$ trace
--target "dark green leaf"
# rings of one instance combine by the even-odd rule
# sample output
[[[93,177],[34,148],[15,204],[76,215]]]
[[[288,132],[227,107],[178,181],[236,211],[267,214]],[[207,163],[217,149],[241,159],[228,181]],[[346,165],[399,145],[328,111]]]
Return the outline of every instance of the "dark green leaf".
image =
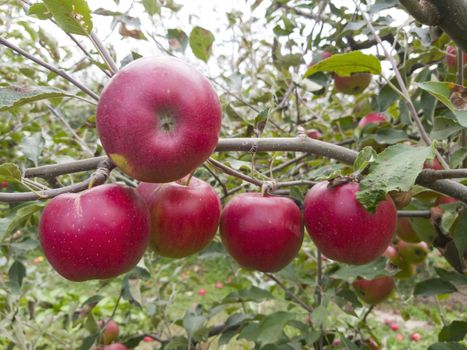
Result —
[[[255,302],[259,302],[263,300],[272,298],[271,293],[265,290],[253,286],[247,289],[243,289],[237,292],[233,292],[228,295],[223,299],[223,303],[242,302],[251,301]]]
[[[427,280],[423,281],[416,284],[414,290],[414,296],[430,296],[442,294],[446,294],[450,293],[457,292],[457,288],[451,283],[440,278],[434,278]]]
[[[171,49],[177,51],[184,52],[188,43],[188,37],[186,33],[183,30],[179,29],[169,29],[167,34],[167,38],[169,42],[169,45]]]
[[[260,326],[258,330],[256,341],[262,344],[268,344],[277,342],[283,335],[283,329],[288,322],[294,319],[296,315],[293,313],[283,311],[279,311],[271,314],[267,316],[260,322]]]
[[[456,341],[463,341],[467,333],[467,322],[465,321],[458,321],[456,320],[451,323],[443,328],[439,334],[437,339],[441,342]]]
[[[375,161],[377,154],[375,150],[373,148],[369,147],[365,147],[359,152],[357,157],[353,165],[355,171],[362,173],[369,165],[370,164]]]
[[[463,345],[459,343],[450,342],[446,343],[440,342],[441,343],[436,343],[432,345],[427,349],[430,350],[466,350],[467,348]]]
[[[23,280],[26,275],[26,269],[23,264],[19,261],[15,260],[13,264],[11,266],[8,272],[9,282],[10,287],[16,291],[17,291],[21,288]]]
[[[10,216],[8,218],[4,218],[0,219],[0,223],[3,221],[5,225],[0,224],[0,228],[4,229],[4,232],[0,232],[0,237],[4,238],[12,233],[19,228],[24,226],[27,221],[36,213],[44,207],[45,203],[33,202],[34,203],[27,204],[20,207]]]
[[[456,247],[459,253],[459,257],[462,263],[464,259],[464,252],[467,248],[467,210],[463,210],[460,214],[458,220],[456,224],[455,232],[453,234],[453,239]]]
[[[355,266],[351,265],[344,265],[338,270],[332,274],[332,277],[345,280],[350,282],[359,276],[366,279],[372,279],[376,277],[386,275],[386,276],[395,274],[392,272],[390,272],[385,269],[386,265],[386,258],[381,257],[376,260],[368,264]]]
[[[5,163],[1,165],[0,166],[0,181],[4,182],[20,182],[21,180],[21,172],[17,165],[12,163]]]

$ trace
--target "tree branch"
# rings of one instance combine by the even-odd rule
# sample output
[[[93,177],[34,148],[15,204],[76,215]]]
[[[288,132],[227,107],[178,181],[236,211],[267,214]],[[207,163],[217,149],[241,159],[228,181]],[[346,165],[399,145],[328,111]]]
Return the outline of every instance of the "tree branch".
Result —
[[[333,144],[309,138],[304,135],[293,138],[240,138],[220,139],[215,152],[230,152],[234,151],[255,152],[264,152],[285,151],[311,153],[328,158],[333,159],[349,164],[353,164],[358,154],[358,152]],[[24,173],[23,177],[49,177],[95,169],[102,160],[109,159],[105,156],[61,164],[49,165],[28,169]],[[416,183],[425,187],[442,193],[467,203],[467,187],[457,182],[450,180],[437,180],[433,181],[433,174],[439,171],[427,170],[423,170],[417,179]],[[459,170],[444,171],[441,173],[444,178],[446,173],[458,175],[458,171],[462,173],[466,169],[457,169]],[[4,195],[13,196],[22,194],[13,193],[15,194],[1,194],[0,201],[4,201]],[[261,181],[257,180],[258,186]]]
[[[97,101],[99,100],[99,96],[82,84],[77,80],[65,72],[49,64],[30,54],[8,41],[0,37],[0,44],[5,46],[9,48],[17,53],[30,60],[53,72],[67,80],[77,87],[92,98]]]
[[[420,22],[431,26],[438,25],[440,18],[440,14],[437,8],[430,2],[426,0],[400,0],[400,2],[406,9],[416,20]]]

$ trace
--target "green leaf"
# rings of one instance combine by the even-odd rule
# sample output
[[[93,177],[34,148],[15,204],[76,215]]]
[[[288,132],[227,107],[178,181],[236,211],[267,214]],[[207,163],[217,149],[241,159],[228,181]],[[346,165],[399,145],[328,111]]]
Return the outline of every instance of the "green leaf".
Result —
[[[435,268],[436,272],[440,278],[446,280],[455,284],[462,284],[467,285],[467,276],[464,275],[454,271],[449,271],[439,268]]]
[[[342,334],[340,334],[340,337],[341,341],[345,347],[346,350],[360,350],[360,348],[356,345],[353,343]]]
[[[212,53],[212,45],[214,41],[214,35],[208,30],[198,26],[194,27],[190,34],[190,46],[195,56],[200,59],[207,63]]]
[[[350,282],[359,276],[366,279],[372,279],[379,276],[387,276],[392,275],[396,272],[390,272],[386,270],[386,258],[381,257],[376,260],[368,264],[355,266],[353,265],[345,265],[332,274],[333,278],[342,279]]]
[[[418,175],[423,168],[423,164],[426,159],[434,156],[432,147],[413,147],[402,144],[396,144],[387,148],[377,156],[376,161],[372,163],[369,169],[369,173],[360,183],[360,190],[357,195],[357,198],[364,207],[371,212],[375,211],[378,203],[385,199],[386,194],[390,191],[409,191],[414,184]]]
[[[142,0],[143,5],[146,12],[151,16],[155,15],[156,14],[160,14],[161,6],[160,8],[159,0]]]
[[[459,343],[450,342],[446,343],[440,342],[441,343],[436,343],[432,345],[427,349],[430,350],[466,350],[466,347],[463,345]]]
[[[293,313],[283,311],[279,311],[271,314],[267,316],[260,322],[260,326],[258,330],[256,341],[263,345],[277,342],[283,335],[283,329],[288,322],[294,319],[296,315]]]
[[[345,54],[336,54],[315,64],[306,71],[304,77],[307,77],[317,72],[334,72],[340,76],[345,77],[349,76],[353,73],[363,72],[367,72],[378,75],[381,74],[381,65],[379,59],[373,55],[366,55],[359,51],[353,51]]]
[[[28,10],[28,15],[37,17],[39,19],[44,20],[52,18],[52,15],[45,4],[41,3],[37,3],[31,5]]]
[[[434,118],[434,124],[429,136],[433,139],[441,140],[445,139],[463,129],[457,122],[457,121],[451,118],[443,116],[438,116]]]
[[[24,265],[19,261],[15,260],[8,271],[9,283],[10,288],[17,292],[21,288],[23,280],[26,275],[26,269]]]
[[[465,158],[466,160],[467,156],[467,147],[462,147],[457,150],[452,154],[449,165],[450,165],[451,168],[456,168],[461,167],[462,164]]]
[[[177,51],[184,52],[187,46],[188,42],[188,37],[186,33],[182,30],[180,29],[168,29],[167,38],[169,42],[169,45],[171,49]]]
[[[451,283],[440,278],[433,278],[418,283],[415,285],[414,292],[414,296],[430,296],[442,294],[446,294],[450,293],[457,292],[457,288]]]
[[[418,86],[432,95],[449,108],[456,118],[459,124],[464,127],[467,127],[467,110],[460,110],[456,108],[453,104],[450,99],[451,93],[451,87],[456,85],[448,82],[424,82],[422,83],[418,83]]]
[[[36,132],[29,136],[25,136],[19,146],[21,151],[28,159],[34,162],[35,166],[38,166],[38,158],[42,152],[44,145],[44,140],[41,132]]]
[[[56,88],[43,86],[10,86],[0,88],[0,111],[3,111],[18,107],[27,103],[39,100],[66,96],[73,97],[73,95],[69,94],[62,90]]]
[[[23,206],[18,209],[9,217],[0,219],[0,229],[3,229],[4,231],[0,233],[1,240],[12,233],[19,228],[24,226],[27,221],[36,213],[42,209],[46,203],[34,202],[33,203],[27,204]]]
[[[60,58],[60,53],[58,43],[56,39],[49,33],[41,29],[39,29],[38,33],[39,37],[39,41],[40,45],[44,47],[49,53],[52,58],[57,62]]]
[[[188,311],[185,315],[183,319],[183,326],[186,331],[189,338],[193,338],[193,337],[198,331],[202,329],[207,320],[208,319],[204,316],[195,314],[193,311]]]
[[[456,247],[459,254],[459,257],[462,263],[464,260],[464,252],[467,248],[467,210],[464,209],[460,214],[457,222],[455,230],[453,234],[453,239]]]
[[[358,154],[357,158],[353,164],[354,170],[360,173],[362,173],[369,165],[370,164],[375,161],[377,154],[375,150],[371,147],[366,146]]]
[[[66,32],[71,34],[84,35],[86,36],[91,33],[93,26],[91,18],[91,13],[88,5],[85,0],[69,0],[65,1],[61,0],[42,0],[52,14],[58,25]]]
[[[21,182],[21,172],[17,165],[13,163],[5,163],[1,165],[0,166],[0,181],[13,182]]]
[[[451,323],[443,328],[439,334],[437,339],[441,342],[456,341],[462,341],[465,337],[467,333],[467,322],[465,321],[460,321],[456,320]]]
[[[222,303],[245,302],[250,301],[255,302],[259,302],[265,299],[271,299],[272,297],[271,293],[267,291],[254,286],[246,289],[243,289],[237,292],[233,292],[228,295],[223,299]]]

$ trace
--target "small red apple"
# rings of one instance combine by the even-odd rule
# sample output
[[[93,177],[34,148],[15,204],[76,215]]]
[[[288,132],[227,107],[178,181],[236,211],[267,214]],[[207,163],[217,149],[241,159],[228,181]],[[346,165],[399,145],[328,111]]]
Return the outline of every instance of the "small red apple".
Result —
[[[225,286],[221,283],[223,282],[216,282],[215,284],[215,288],[217,289],[221,289]]]
[[[100,327],[105,327],[103,331],[101,336],[100,343],[106,345],[111,344],[119,335],[119,328],[117,324],[114,320],[109,320],[108,322],[104,320],[99,321]]]
[[[221,216],[220,229],[222,241],[230,255],[243,267],[258,270],[264,272],[276,272],[288,265],[296,256],[301,246],[303,239],[303,226],[302,215],[297,205],[289,198],[264,195],[257,193],[243,193],[232,198],[225,207]]]
[[[198,295],[203,296],[207,295],[206,294],[206,290],[203,288],[201,288],[200,290],[199,288]]]
[[[437,158],[432,159],[434,160],[426,160],[424,163],[423,168],[426,169],[440,170],[444,170],[443,166],[441,164]]]
[[[400,342],[404,340],[404,336],[402,334],[398,333],[397,335],[396,333],[395,339]]]
[[[97,107],[96,122],[98,132],[103,148],[115,164],[128,175],[141,181],[163,183],[177,180],[189,174],[204,162],[211,154],[217,145],[221,124],[221,108],[218,96],[207,79],[192,66],[179,59],[171,57],[145,57],[130,63],[113,76],[102,92]]]
[[[309,138],[320,140],[322,137],[322,135],[320,131],[316,129],[311,129],[307,131],[306,134]]]
[[[370,113],[364,117],[359,121],[358,126],[360,128],[364,128],[366,125],[371,124],[378,124],[387,123],[388,121],[384,115],[380,113]]]
[[[328,181],[323,181],[312,187],[308,192],[304,201],[304,212],[305,224],[311,238],[319,249],[329,258],[341,262],[352,264],[365,264],[381,256],[389,245],[393,237],[397,222],[397,212],[393,202],[389,196],[379,204],[374,214],[369,212],[356,200],[356,194],[359,189],[359,184],[352,182],[336,186],[330,186]]]
[[[0,189],[3,189],[8,187],[9,185],[10,184],[6,181],[2,181],[1,183],[0,181]]]
[[[153,338],[149,336],[145,336],[143,339],[144,342],[153,342],[154,340]]]
[[[371,73],[354,73],[347,77],[342,77],[334,73],[334,84],[336,91],[346,94],[354,95],[359,94],[367,88],[371,81],[372,77]]]
[[[221,204],[218,196],[214,189],[207,183],[199,179],[192,177],[188,185],[184,183],[188,180],[184,179],[174,182],[152,186],[155,190],[146,192],[145,197],[149,199],[148,205],[151,216],[151,234],[150,247],[158,254],[165,257],[178,258],[189,256],[202,250],[211,242],[217,230],[221,211]],[[151,187],[143,183],[138,186],[146,186],[138,189],[140,193]]]
[[[448,46],[446,50],[445,60],[449,70],[457,71],[457,47],[453,46]],[[467,55],[465,52],[464,54],[464,64],[466,64],[467,62]]]
[[[398,218],[397,235],[401,240],[411,243],[416,243],[420,242],[420,238],[418,236],[411,223],[410,219],[404,217]]]
[[[400,328],[400,326],[398,324],[394,323],[393,322],[390,326],[390,329],[394,331],[398,331]]]
[[[408,263],[417,264],[423,262],[426,258],[429,252],[429,248],[426,242],[410,243],[400,240],[395,246],[401,258]]]
[[[411,340],[415,342],[417,342],[421,339],[421,335],[420,334],[415,332],[416,333],[411,334]]]
[[[50,200],[43,212],[40,222],[40,240],[45,256],[54,269],[62,276],[73,281],[83,281],[93,279],[107,279],[117,276],[130,270],[136,265],[143,255],[148,243],[149,237],[150,222],[149,213],[142,198],[131,188],[115,184],[108,184],[95,187],[77,194],[69,193],[60,195]]]
[[[356,291],[359,297],[365,302],[372,305],[375,305],[380,303],[387,299],[395,288],[395,284],[394,280],[392,276],[382,276],[371,280],[367,280],[362,278],[358,278],[351,284]]]

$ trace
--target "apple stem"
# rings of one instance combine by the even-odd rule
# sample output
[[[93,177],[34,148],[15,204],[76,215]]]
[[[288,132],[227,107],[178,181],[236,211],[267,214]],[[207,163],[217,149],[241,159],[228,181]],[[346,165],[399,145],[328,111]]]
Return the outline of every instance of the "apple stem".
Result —
[[[188,176],[186,180],[185,182],[184,180],[184,185],[187,186],[189,186],[191,180],[193,176],[195,171],[192,171]]]

